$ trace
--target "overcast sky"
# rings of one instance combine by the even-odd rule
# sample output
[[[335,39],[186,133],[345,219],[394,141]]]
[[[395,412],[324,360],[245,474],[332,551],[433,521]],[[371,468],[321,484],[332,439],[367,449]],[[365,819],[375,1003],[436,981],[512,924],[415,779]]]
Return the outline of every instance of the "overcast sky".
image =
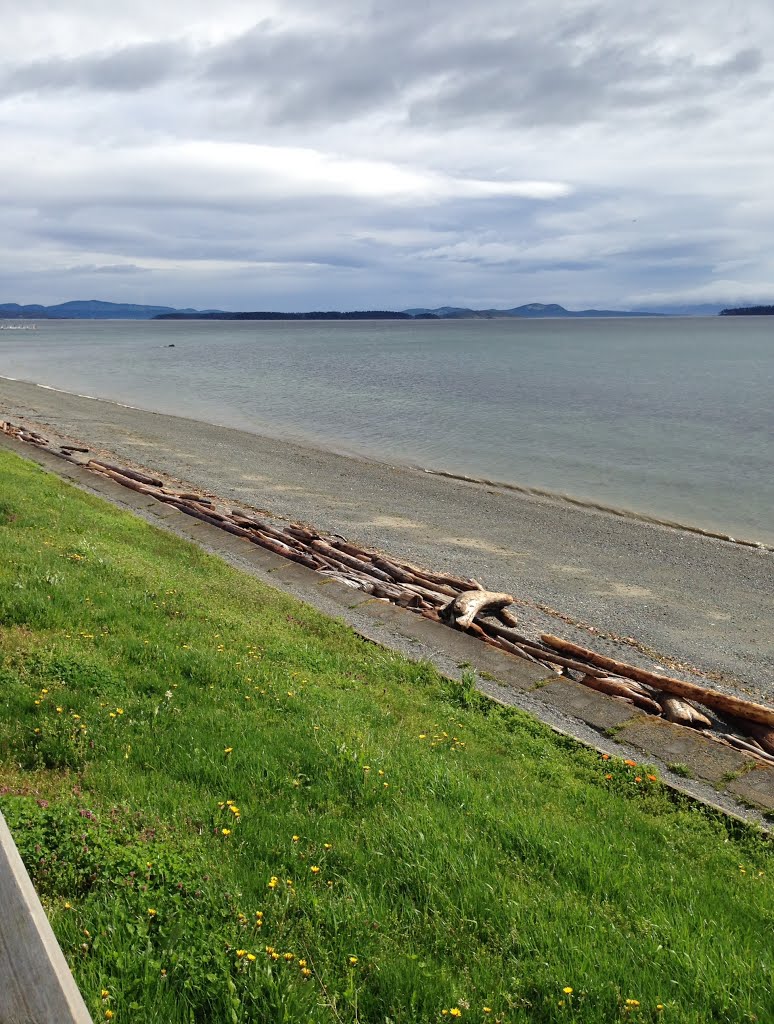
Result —
[[[644,0],[630,5],[617,0],[391,0],[380,3],[320,0],[117,0],[0,0],[0,301],[51,303],[76,298],[238,309],[399,308],[450,304],[502,308],[530,301],[558,302],[571,307],[655,308],[661,305],[774,301],[774,7],[769,0]]]

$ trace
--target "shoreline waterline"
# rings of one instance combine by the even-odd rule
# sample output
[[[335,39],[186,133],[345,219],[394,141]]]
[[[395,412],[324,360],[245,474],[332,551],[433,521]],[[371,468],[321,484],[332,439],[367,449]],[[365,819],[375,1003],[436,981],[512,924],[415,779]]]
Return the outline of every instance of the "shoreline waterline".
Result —
[[[598,512],[634,521],[698,535],[733,544],[774,552],[774,545],[763,541],[736,537],[721,531],[658,516],[642,511],[612,505],[567,493],[510,481],[498,480],[400,460],[390,461],[350,450],[313,443],[310,439],[288,438],[278,434],[273,435],[210,420],[157,409],[150,409],[98,396],[80,393],[34,381],[20,379],[0,374],[0,379],[33,387],[47,391],[96,402],[149,415],[165,416],[228,430],[239,430],[247,434],[280,443],[289,443],[314,451],[388,467],[396,465],[404,469],[480,486],[492,487],[516,493],[564,503],[584,509]]]

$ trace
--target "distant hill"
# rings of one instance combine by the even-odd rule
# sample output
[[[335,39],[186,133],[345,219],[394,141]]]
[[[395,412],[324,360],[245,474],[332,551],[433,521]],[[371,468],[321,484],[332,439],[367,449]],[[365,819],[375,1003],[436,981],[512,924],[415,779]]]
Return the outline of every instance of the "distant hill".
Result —
[[[774,315],[774,305],[763,305],[757,306],[722,309],[719,315],[724,316],[747,316]]]
[[[153,319],[162,320],[216,320],[239,321],[264,320],[298,321],[343,320],[409,320],[414,318],[407,313],[403,312],[376,310],[366,310],[362,311],[321,311],[299,312],[253,311],[234,312],[214,311],[176,311],[157,315]]]
[[[378,310],[288,312],[258,311],[233,312],[216,309],[197,310],[192,308],[179,309],[175,307],[107,302],[98,300],[74,300],[55,305],[0,303],[0,318],[25,319],[71,319],[94,320],[122,319],[139,320],[159,319],[250,320],[356,320],[379,319],[493,319],[516,318],[583,318],[661,316],[666,314],[641,311],[626,311],[595,309],[572,311],[558,304],[531,303],[508,309],[487,309],[477,310],[461,307],[444,306],[433,309],[417,308],[400,311]]]
[[[638,311],[620,311],[591,309],[572,311],[558,304],[531,303],[510,309],[491,309],[477,310],[447,306],[434,309],[417,308],[403,311],[414,317],[422,316],[430,314],[442,319],[487,319],[510,318],[582,318],[659,316],[664,314]]]
[[[97,300],[75,300],[56,305],[48,306],[35,304],[29,305],[20,305],[16,303],[8,303],[0,304],[0,318],[75,319],[134,319],[138,320],[151,319],[160,314],[176,312],[175,307],[131,304],[106,302]],[[181,312],[196,313],[192,308]]]

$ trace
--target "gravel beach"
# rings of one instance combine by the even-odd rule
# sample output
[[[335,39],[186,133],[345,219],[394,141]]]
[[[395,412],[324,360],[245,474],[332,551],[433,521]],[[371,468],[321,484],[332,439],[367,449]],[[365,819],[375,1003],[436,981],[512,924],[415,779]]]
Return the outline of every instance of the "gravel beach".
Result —
[[[574,505],[564,500],[525,494],[499,486],[465,481],[333,453],[181,417],[151,413],[0,378],[0,417],[35,425],[48,436],[75,439],[94,449],[160,472],[194,487],[288,520],[298,520],[434,568],[474,577],[489,589],[513,593],[524,628],[546,629],[635,663],[704,676],[717,687],[774,699],[774,553]]]

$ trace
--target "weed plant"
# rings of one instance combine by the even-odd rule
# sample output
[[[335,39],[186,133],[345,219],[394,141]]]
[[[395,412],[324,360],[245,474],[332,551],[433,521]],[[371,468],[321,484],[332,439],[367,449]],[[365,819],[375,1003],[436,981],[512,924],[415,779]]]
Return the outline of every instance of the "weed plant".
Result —
[[[276,1022],[435,1024],[451,1019],[508,1022],[774,1022],[774,911],[770,848],[760,834],[671,799],[649,767],[604,758],[478,696],[469,674],[458,684],[357,638],[352,632],[187,544],[78,491],[17,458],[0,452],[0,804],[94,1019],[161,1024]]]

